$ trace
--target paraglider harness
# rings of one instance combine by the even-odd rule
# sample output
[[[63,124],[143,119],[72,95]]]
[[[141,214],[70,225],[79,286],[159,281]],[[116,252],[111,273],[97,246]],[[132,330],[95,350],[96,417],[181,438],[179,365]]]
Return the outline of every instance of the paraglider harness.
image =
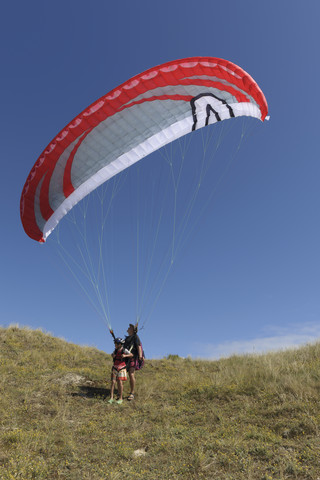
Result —
[[[134,357],[135,359],[135,364],[134,366],[135,370],[140,370],[143,368],[145,359],[145,356],[141,341],[140,342],[140,346],[142,350],[142,357],[141,361],[138,357]],[[134,346],[134,343],[133,343],[130,348],[126,349],[131,353],[132,350]],[[129,371],[130,366],[129,368],[130,360],[132,359],[128,359],[127,364],[127,371]]]

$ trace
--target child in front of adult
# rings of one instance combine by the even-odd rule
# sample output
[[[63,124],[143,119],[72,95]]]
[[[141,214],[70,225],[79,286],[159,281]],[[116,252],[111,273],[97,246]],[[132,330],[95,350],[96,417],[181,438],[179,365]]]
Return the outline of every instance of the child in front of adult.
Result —
[[[127,380],[127,373],[126,364],[127,360],[132,358],[134,355],[124,348],[124,340],[118,337],[114,341],[115,345],[115,349],[112,354],[113,360],[113,364],[111,372],[111,387],[109,403],[114,403],[114,392],[116,381],[117,383],[118,391],[118,395],[117,404],[123,404],[123,382]]]

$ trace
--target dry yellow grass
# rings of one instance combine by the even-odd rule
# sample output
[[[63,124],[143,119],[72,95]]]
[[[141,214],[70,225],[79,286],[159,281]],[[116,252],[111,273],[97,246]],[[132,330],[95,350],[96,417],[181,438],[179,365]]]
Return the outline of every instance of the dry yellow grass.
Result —
[[[230,480],[317,480],[320,476],[320,456],[319,437],[320,415],[319,393],[320,387],[320,343],[295,350],[265,355],[235,356],[218,361],[194,361],[173,356],[160,360],[147,360],[144,369],[138,373],[136,401],[117,405],[108,405],[110,356],[93,348],[84,348],[66,342],[39,331],[14,326],[7,329],[0,329],[0,373],[1,399],[0,476],[0,480],[23,479],[117,480],[123,478],[153,480],[199,479]],[[134,454],[141,449],[145,454]]]

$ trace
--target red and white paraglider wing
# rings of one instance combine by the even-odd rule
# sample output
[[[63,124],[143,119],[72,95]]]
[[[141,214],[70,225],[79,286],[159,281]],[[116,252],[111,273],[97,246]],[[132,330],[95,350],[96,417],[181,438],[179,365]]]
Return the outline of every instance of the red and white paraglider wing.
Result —
[[[254,80],[242,69],[230,62],[221,59],[206,57],[195,57],[167,63],[149,70],[131,79],[98,100],[79,115],[58,134],[39,157],[28,177],[21,196],[21,218],[26,233],[32,238],[38,241],[44,241],[67,212],[77,203],[101,184],[147,155],[178,138],[204,126],[238,116],[251,116],[263,121],[266,117],[268,109],[264,95]]]

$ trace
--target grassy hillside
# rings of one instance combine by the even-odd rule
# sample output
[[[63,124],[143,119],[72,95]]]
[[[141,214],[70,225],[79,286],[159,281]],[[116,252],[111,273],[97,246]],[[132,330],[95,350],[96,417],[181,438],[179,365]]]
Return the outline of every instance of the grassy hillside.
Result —
[[[1,386],[0,417],[0,480],[31,479],[116,480],[120,479],[183,480],[209,479],[224,480],[319,479],[320,475],[320,343],[297,350],[259,356],[234,356],[224,360],[208,362],[171,357],[161,360],[148,360],[143,370],[137,374],[137,395],[135,401],[117,405],[108,405],[110,356],[93,348],[82,348],[38,331],[12,327],[0,330],[0,378]]]

